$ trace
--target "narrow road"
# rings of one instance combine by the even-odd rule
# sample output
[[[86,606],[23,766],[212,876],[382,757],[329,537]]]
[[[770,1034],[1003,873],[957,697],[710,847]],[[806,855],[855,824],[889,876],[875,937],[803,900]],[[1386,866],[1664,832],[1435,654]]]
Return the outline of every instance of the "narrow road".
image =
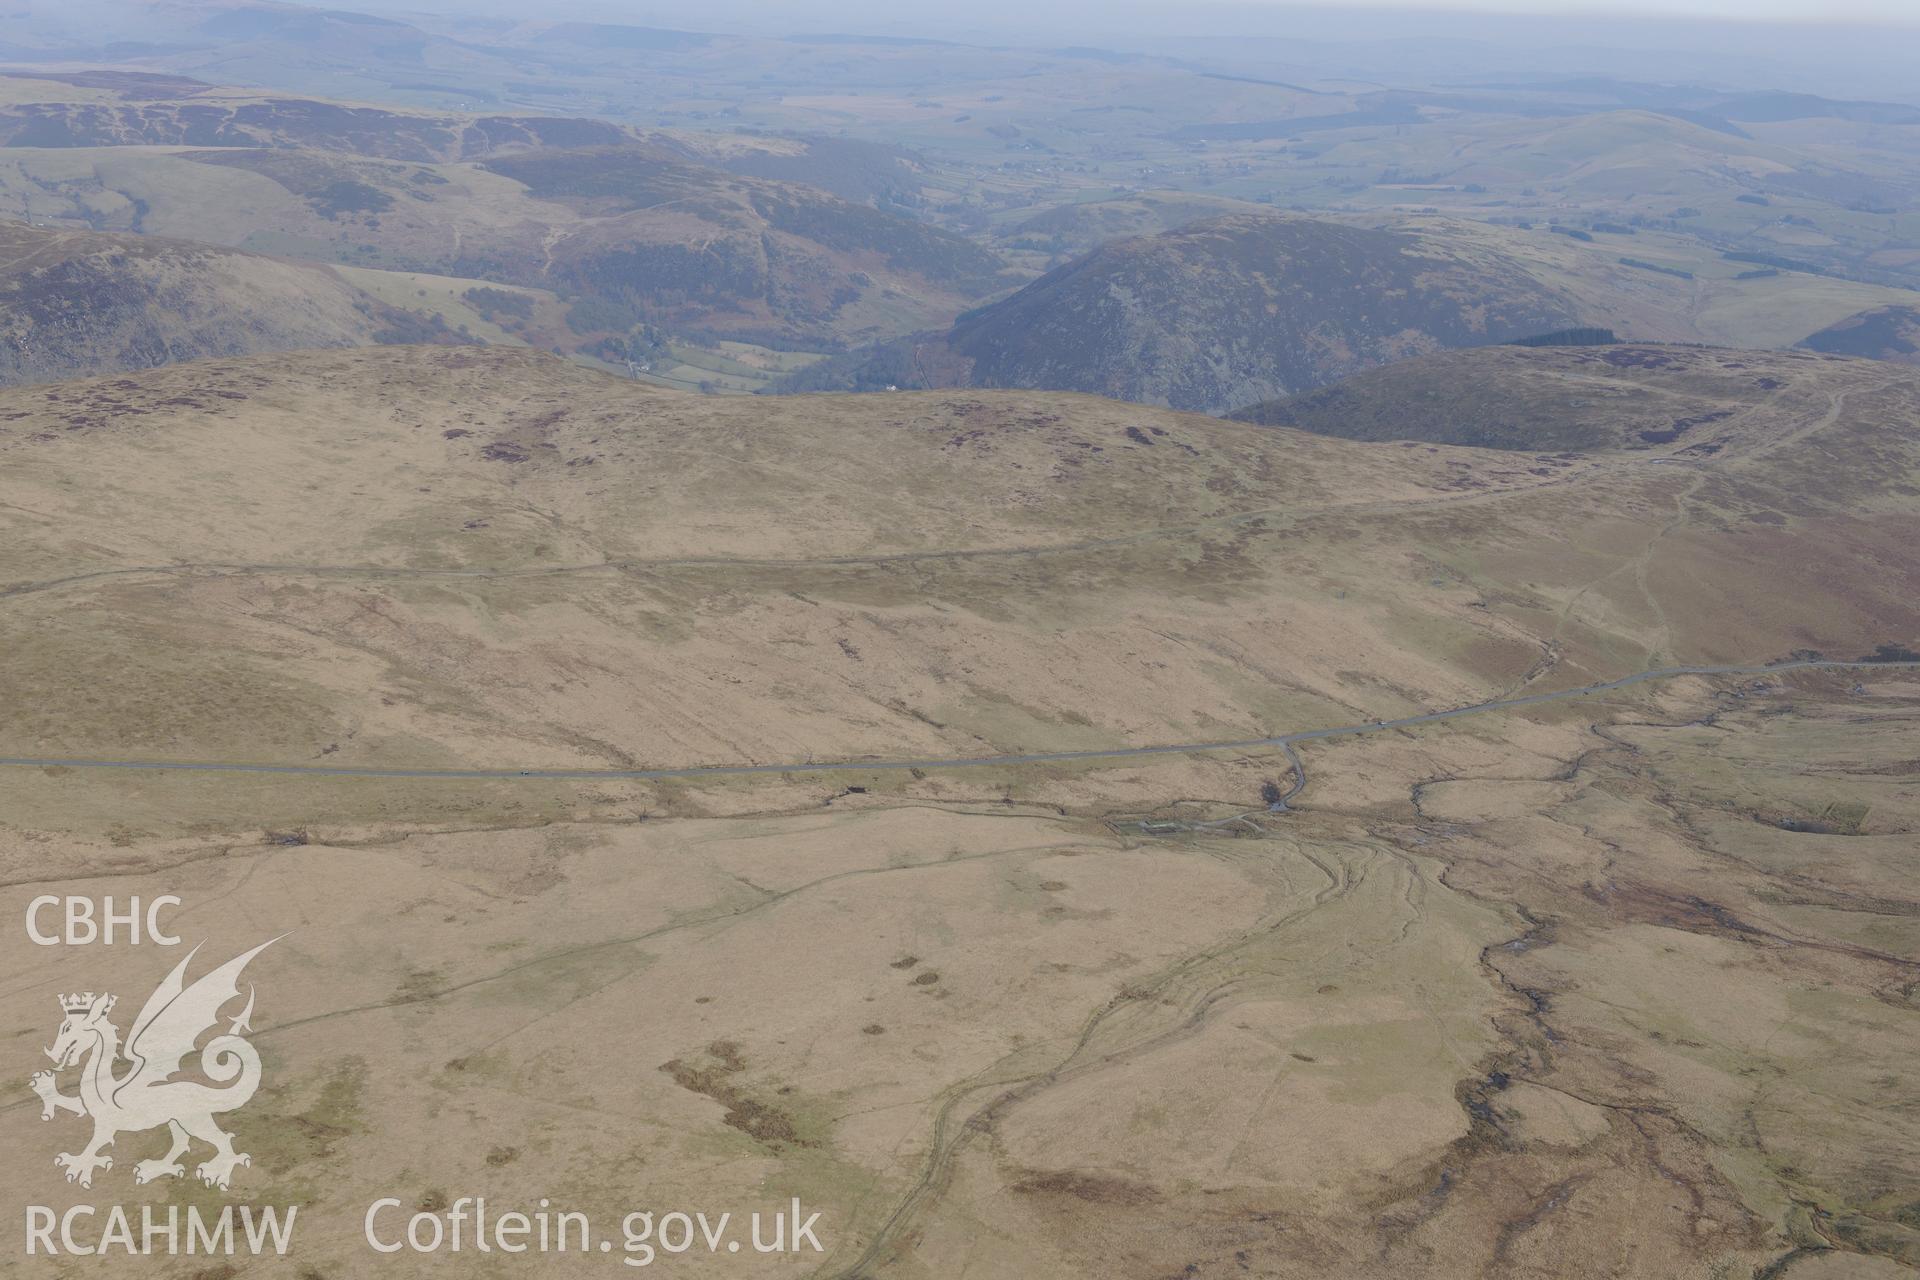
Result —
[[[126,577],[211,575],[300,576],[411,580],[538,578],[601,572],[624,573],[692,569],[793,569],[876,566],[1017,558],[1105,551],[1168,538],[1259,523],[1295,525],[1315,518],[1474,505],[1562,486],[1581,480],[1599,468],[1587,468],[1525,485],[1415,499],[1381,500],[1313,506],[1280,506],[1233,512],[1183,524],[1141,528],[1096,538],[1065,542],[789,558],[729,556],[632,557],[576,564],[506,568],[479,566],[438,568],[344,564],[258,563],[213,561],[147,565],[94,570],[49,579],[0,584],[0,600],[28,596],[89,582]]]
[[[0,767],[106,769],[339,777],[472,780],[531,779],[564,780],[663,780],[810,773],[937,770],[1118,759],[1221,750],[1283,748],[1299,776],[1285,798],[1291,800],[1305,786],[1305,771],[1294,748],[1299,743],[1408,728],[1488,712],[1532,706],[1608,692],[1651,681],[1687,676],[1726,676],[1773,674],[1806,669],[1920,669],[1920,661],[1875,662],[1810,659],[1772,664],[1681,666],[1652,669],[1586,687],[1500,699],[1402,718],[1298,731],[1271,737],[1088,750],[939,758],[689,766],[647,769],[444,769],[296,764],[35,757],[0,757]]]

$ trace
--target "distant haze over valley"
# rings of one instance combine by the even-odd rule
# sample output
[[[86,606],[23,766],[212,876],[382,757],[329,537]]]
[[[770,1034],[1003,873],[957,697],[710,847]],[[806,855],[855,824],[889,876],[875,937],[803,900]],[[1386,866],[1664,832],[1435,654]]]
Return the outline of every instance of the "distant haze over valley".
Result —
[[[0,1216],[26,1226],[9,1278],[507,1280],[646,1266],[728,1280],[1917,1280],[1920,1248],[1920,31],[1907,8],[1863,0],[1846,20],[1799,0],[1286,6],[1243,0],[959,4],[460,0],[17,0],[0,13],[0,972]],[[210,1261],[194,1225],[275,1215]]]

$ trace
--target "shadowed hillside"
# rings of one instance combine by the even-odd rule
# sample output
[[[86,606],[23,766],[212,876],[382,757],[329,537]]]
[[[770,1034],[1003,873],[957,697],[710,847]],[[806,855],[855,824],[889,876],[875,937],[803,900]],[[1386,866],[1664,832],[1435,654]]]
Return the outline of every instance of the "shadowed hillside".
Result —
[[[580,224],[549,245],[543,262],[518,268],[563,289],[626,299],[650,317],[723,328],[730,309],[740,314],[737,324],[778,326],[813,334],[835,330],[850,305],[854,316],[884,303],[872,294],[937,293],[959,300],[998,288],[1001,263],[991,252],[957,236],[805,186],[731,175],[715,169],[660,160],[642,149],[591,148],[524,152],[487,161],[485,169],[519,184],[549,210],[568,210]],[[517,270],[510,261],[497,269],[503,275]],[[876,275],[893,287],[876,288]]]
[[[1329,387],[1239,409],[1231,419],[1359,440],[1402,440],[1522,451],[1680,448],[1703,456],[1716,452],[1739,421],[1752,413],[1772,420],[1817,419],[1827,412],[1832,389],[1872,379],[1872,366],[1803,352],[1760,352],[1701,347],[1611,344],[1587,347],[1496,347],[1436,354],[1367,371]]]
[[[432,322],[377,301],[329,269],[180,241],[32,228],[14,222],[0,225],[0,383],[18,384],[147,367],[183,360],[304,348],[429,341],[452,336]]]
[[[957,323],[946,341],[955,354],[969,361],[974,385],[1071,389],[1193,410],[1218,410],[1326,383],[1371,365],[1445,348],[1499,342],[1576,322],[1574,303],[1498,255],[1461,253],[1414,234],[1281,215],[1235,215],[1194,224],[1172,232],[1108,244]]]
[[[1920,308],[1895,304],[1868,310],[1842,320],[1809,336],[1798,345],[1808,350],[1920,365]]]
[[[412,111],[221,89],[175,78],[74,76],[59,80],[0,77],[10,102],[0,100],[0,213],[66,227],[170,236],[314,261],[544,288],[594,304],[574,318],[574,335],[613,354],[642,323],[714,340],[730,338],[819,351],[879,340],[950,322],[964,307],[1025,279],[992,250],[907,216],[919,197],[919,164],[904,151],[817,139],[714,135],[698,142],[596,120]],[[785,178],[814,174],[851,193],[851,199]]]

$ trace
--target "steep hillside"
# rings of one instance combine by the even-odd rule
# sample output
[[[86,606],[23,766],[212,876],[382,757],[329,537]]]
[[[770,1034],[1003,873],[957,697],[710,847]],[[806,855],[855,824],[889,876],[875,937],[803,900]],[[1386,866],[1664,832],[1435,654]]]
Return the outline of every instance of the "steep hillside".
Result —
[[[224,147],[215,149],[118,148],[83,151],[0,151],[0,212],[58,223],[186,238],[295,258],[547,288],[616,305],[582,317],[582,333],[622,333],[643,322],[724,335],[824,346],[881,338],[945,323],[983,292],[1003,286],[996,256],[954,235],[805,187],[734,176],[722,170],[662,160],[648,148],[524,151],[481,164],[424,164],[293,149]]]
[[[1026,279],[990,250],[902,213],[921,199],[911,156],[884,148],[791,138],[715,136],[695,146],[688,135],[645,134],[596,120],[423,112],[255,94],[155,76],[76,84],[17,77],[3,81],[16,100],[0,104],[0,214],[55,225],[172,236],[309,260],[546,288],[602,304],[578,313],[575,336],[613,351],[644,323],[711,338],[731,338],[818,350],[873,341],[945,324],[972,302]],[[817,176],[853,192],[853,198],[754,173]]]
[[[1799,352],[1760,352],[1701,347],[1620,344],[1590,347],[1498,347],[1441,353],[1365,371],[1329,387],[1239,409],[1231,419],[1359,440],[1402,440],[1522,451],[1678,449],[1697,456],[1711,455],[1761,422],[1816,421],[1831,410],[1830,397],[1843,388],[1871,384],[1878,376],[1872,365]]]
[[[0,384],[19,384],[141,368],[183,360],[296,349],[435,340],[452,336],[414,315],[377,301],[328,269],[173,240],[42,229],[12,222],[0,225]]]
[[[537,274],[554,285],[631,302],[650,318],[711,328],[785,328],[797,334],[891,327],[887,320],[999,288],[999,259],[966,239],[804,186],[733,176],[710,168],[667,162],[623,148],[531,151],[488,161],[485,169],[520,184],[532,199],[570,212],[578,223],[546,249]]]
[[[1444,348],[1492,343],[1560,327],[1577,319],[1572,302],[1497,255],[1462,255],[1437,238],[1282,215],[1238,215],[1201,222],[1175,231],[1106,245],[957,323],[946,341],[970,366],[974,385],[1067,388],[1185,409],[1220,410],[1326,383],[1368,366]]]
[[[1871,309],[1846,318],[1807,337],[1798,345],[1807,350],[1920,365],[1920,306],[1906,306],[1894,304]]]

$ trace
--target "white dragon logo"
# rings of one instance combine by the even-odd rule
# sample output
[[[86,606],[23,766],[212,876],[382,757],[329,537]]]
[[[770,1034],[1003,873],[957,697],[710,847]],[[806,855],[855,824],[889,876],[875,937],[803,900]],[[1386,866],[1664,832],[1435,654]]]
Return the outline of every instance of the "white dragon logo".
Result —
[[[215,1124],[214,1116],[235,1110],[251,1100],[262,1077],[258,1052],[240,1033],[248,1031],[254,994],[226,1032],[209,1040],[198,1054],[202,1073],[219,1088],[192,1079],[173,1079],[203,1033],[217,1025],[221,1008],[237,997],[240,972],[276,938],[236,957],[187,986],[183,978],[198,946],[170,972],[148,999],[135,1019],[122,1051],[118,1028],[108,1019],[117,997],[89,992],[59,998],[65,1016],[53,1046],[45,1051],[59,1071],[83,1062],[77,1097],[58,1093],[54,1070],[35,1073],[29,1084],[43,1102],[42,1120],[64,1111],[93,1118],[93,1138],[82,1153],[55,1156],[68,1181],[90,1188],[95,1170],[112,1168],[112,1158],[101,1153],[121,1134],[167,1125],[173,1145],[164,1157],[135,1163],[136,1183],[185,1174],[180,1159],[196,1138],[215,1147],[214,1155],[195,1170],[206,1185],[226,1189],[236,1166],[251,1165],[250,1156],[234,1151],[232,1137]],[[116,1076],[115,1063],[123,1056],[132,1065]]]

